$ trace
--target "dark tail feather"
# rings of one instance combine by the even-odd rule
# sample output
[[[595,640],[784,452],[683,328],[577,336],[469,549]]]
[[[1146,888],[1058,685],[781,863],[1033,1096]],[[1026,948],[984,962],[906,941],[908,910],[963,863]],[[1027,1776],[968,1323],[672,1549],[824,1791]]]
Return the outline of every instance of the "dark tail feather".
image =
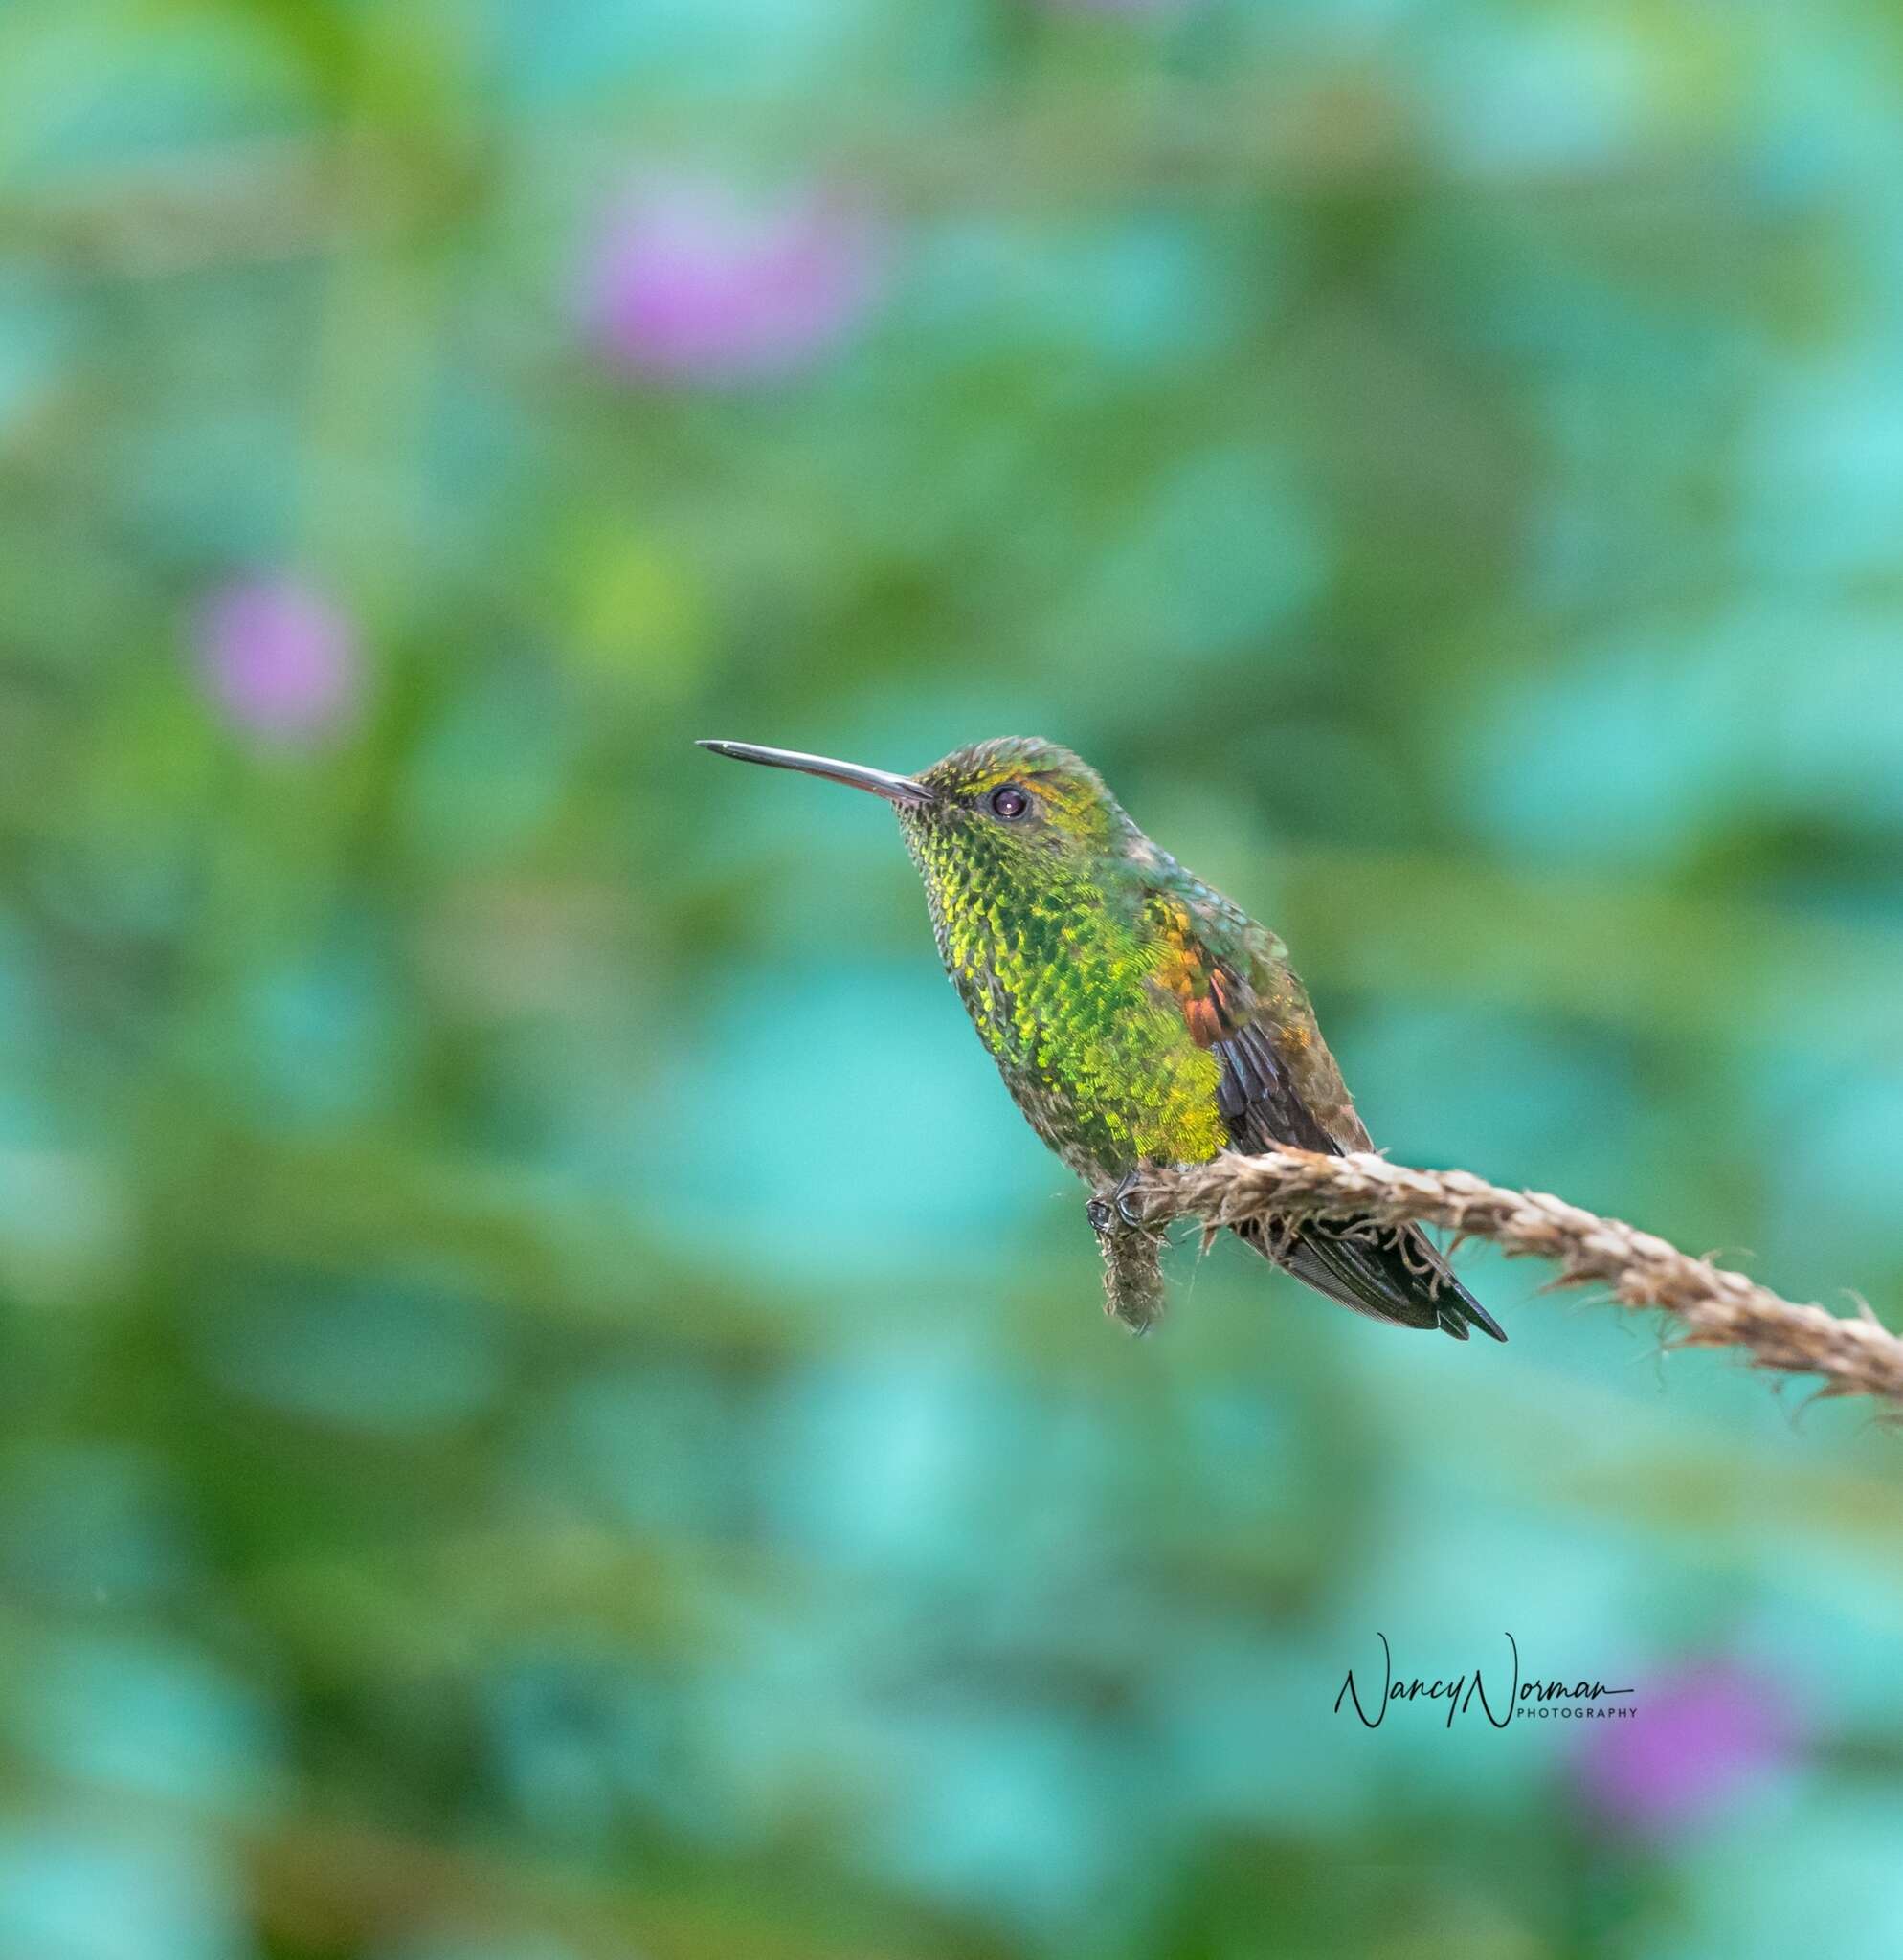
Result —
[[[1435,1328],[1465,1342],[1472,1326],[1504,1343],[1508,1336],[1493,1318],[1453,1275],[1444,1258],[1418,1227],[1405,1227],[1378,1237],[1354,1236],[1359,1228],[1311,1224],[1293,1235],[1280,1235],[1256,1222],[1235,1228],[1259,1252],[1323,1295],[1360,1313],[1387,1323],[1420,1328]]]

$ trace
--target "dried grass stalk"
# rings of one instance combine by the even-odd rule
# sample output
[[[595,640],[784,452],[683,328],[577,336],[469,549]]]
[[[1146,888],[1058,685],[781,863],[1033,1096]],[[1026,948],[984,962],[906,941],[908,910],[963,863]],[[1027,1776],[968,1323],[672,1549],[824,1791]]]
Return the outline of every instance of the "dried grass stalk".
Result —
[[[1132,1204],[1155,1231],[1175,1216],[1195,1216],[1212,1230],[1260,1218],[1287,1227],[1318,1219],[1394,1225],[1417,1221],[1498,1244],[1510,1256],[1536,1256],[1557,1264],[1556,1285],[1605,1287],[1625,1307],[1665,1310],[1677,1325],[1674,1346],[1740,1348],[1756,1366],[1782,1373],[1821,1376],[1824,1395],[1866,1394],[1903,1404],[1903,1342],[1864,1307],[1861,1318],[1837,1317],[1818,1305],[1790,1303],[1740,1274],[1687,1255],[1661,1238],[1543,1193],[1504,1190],[1463,1170],[1437,1172],[1409,1169],[1370,1153],[1331,1156],[1290,1149],[1257,1155],[1223,1154],[1208,1164],[1151,1170],[1132,1194]],[[1129,1239],[1106,1240],[1107,1288],[1115,1302],[1117,1256],[1143,1236],[1128,1227]]]

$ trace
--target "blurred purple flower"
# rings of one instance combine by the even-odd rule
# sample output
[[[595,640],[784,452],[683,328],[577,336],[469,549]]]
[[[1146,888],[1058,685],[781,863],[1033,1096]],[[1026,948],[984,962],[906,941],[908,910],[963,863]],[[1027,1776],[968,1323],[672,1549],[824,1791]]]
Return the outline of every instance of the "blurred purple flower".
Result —
[[[1778,1681],[1724,1659],[1706,1659],[1672,1668],[1639,1683],[1631,1720],[1605,1723],[1588,1730],[1575,1767],[1578,1788],[1586,1803],[1602,1820],[1636,1836],[1697,1826],[1792,1759],[1799,1730],[1789,1698]]]
[[[267,744],[283,746],[311,746],[340,732],[356,715],[363,677],[356,635],[349,620],[319,592],[288,576],[275,575],[236,580],[209,595],[197,619],[196,645],[200,673],[208,694],[240,730]]]
[[[884,256],[882,230],[868,212],[836,189],[805,189],[755,203],[745,200],[730,187],[704,179],[659,177],[638,183],[610,218],[594,246],[583,283],[582,314],[593,341],[610,359],[639,376],[671,382],[727,384],[778,376],[808,366],[840,342],[867,311],[881,283]]]

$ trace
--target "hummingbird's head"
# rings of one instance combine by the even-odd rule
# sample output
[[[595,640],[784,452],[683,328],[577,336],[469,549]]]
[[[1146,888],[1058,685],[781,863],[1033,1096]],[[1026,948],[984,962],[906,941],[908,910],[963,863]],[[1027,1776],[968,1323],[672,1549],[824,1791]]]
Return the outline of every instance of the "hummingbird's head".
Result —
[[[792,768],[872,791],[894,805],[907,840],[935,901],[988,888],[1029,889],[1096,876],[1112,860],[1139,856],[1150,847],[1094,770],[1070,750],[1037,737],[997,738],[957,749],[913,778],[804,754],[722,741],[700,745],[738,759]]]
[[[921,773],[917,782],[930,792],[928,801],[900,808],[901,823],[914,848],[927,856],[945,849],[975,857],[1004,873],[1016,869],[1028,877],[1065,864],[1081,869],[1116,852],[1132,827],[1097,772],[1069,749],[1037,737],[1008,737],[978,743],[952,752]]]

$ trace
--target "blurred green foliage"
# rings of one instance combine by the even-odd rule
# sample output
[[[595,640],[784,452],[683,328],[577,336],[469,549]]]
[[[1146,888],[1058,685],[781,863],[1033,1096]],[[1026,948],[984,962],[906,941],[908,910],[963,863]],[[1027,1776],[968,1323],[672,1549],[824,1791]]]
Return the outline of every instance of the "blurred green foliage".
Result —
[[[845,0],[31,0],[0,10],[0,1836],[4,1960],[987,1960],[1884,1956],[1903,1949],[1903,1528],[1895,1439],[1856,1410],[1800,1401],[1476,1255],[1468,1274],[1514,1337],[1498,1353],[1404,1338],[1332,1311],[1232,1248],[1179,1259],[1172,1320],[1142,1344],[1106,1326],[1078,1192],[1019,1124],[933,967],[911,871],[875,806],[697,754],[691,737],[729,735],[912,768],[981,735],[1041,732],[1088,754],[1150,832],[1285,932],[1382,1144],[1629,1216],[1802,1297],[1903,1302],[1903,17],[1876,0],[1811,6]],[[1579,1725],[1354,1724],[1331,1711],[1346,1669],[1495,1666],[1509,1627],[1536,1670],[1639,1682],[1668,1761],[1595,1775]],[[1675,1682],[1706,1667],[1788,1718],[1751,1746]]]

